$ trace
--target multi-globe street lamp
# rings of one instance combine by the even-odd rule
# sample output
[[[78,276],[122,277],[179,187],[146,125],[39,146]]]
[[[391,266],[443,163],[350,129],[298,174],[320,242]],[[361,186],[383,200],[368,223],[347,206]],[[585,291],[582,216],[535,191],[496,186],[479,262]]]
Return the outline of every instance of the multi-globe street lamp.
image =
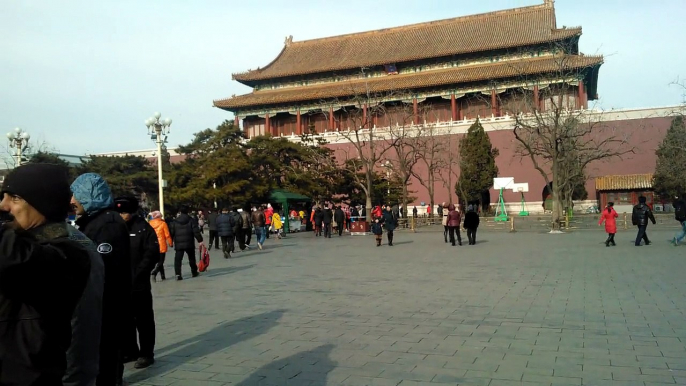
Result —
[[[387,160],[381,165],[386,169],[387,185],[387,197],[390,197],[390,177],[392,173],[393,166],[391,162]]]
[[[152,117],[145,120],[145,124],[148,129],[148,133],[157,145],[158,182],[159,206],[159,210],[164,218],[164,209],[163,188],[165,185],[165,181],[163,180],[162,161],[162,145],[167,142],[167,135],[169,134],[172,121],[170,118],[161,119],[161,115],[159,112],[155,112]]]
[[[17,127],[12,131],[7,133],[7,137],[9,141],[9,146],[16,149],[15,155],[16,159],[16,167],[21,166],[23,153],[27,146],[30,138],[30,134],[22,129]]]

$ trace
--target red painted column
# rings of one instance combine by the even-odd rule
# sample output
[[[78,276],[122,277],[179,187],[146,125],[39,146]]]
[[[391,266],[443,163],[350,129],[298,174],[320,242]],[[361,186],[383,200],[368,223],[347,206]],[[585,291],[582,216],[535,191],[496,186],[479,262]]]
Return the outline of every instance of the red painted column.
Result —
[[[456,99],[454,94],[451,94],[451,116],[453,121],[457,121],[458,120],[457,107]]]
[[[419,123],[418,108],[418,103],[416,98],[413,98],[413,121],[415,125],[418,125]]]
[[[238,116],[235,116],[234,119],[234,126],[239,127],[239,122],[240,124]]]
[[[577,105],[577,109],[584,109],[587,107],[586,104],[586,94],[584,85],[583,80],[579,80],[578,91]]]
[[[274,135],[274,134],[271,128],[269,114],[265,114],[265,134],[269,134]]]
[[[534,110],[539,111],[537,110],[541,110],[540,107],[540,96],[539,89],[538,85],[535,85],[533,91],[533,100]]]
[[[370,128],[367,126],[369,126],[367,122],[367,104],[364,104],[363,107],[363,111],[362,124],[363,128]]]
[[[297,135],[301,135],[302,134],[301,117],[300,113],[300,109],[298,109],[296,115],[296,133]]]
[[[497,99],[496,92],[494,88],[491,92],[491,105],[492,115],[497,117],[498,116],[499,116],[498,112],[498,108],[497,103],[498,105]]]
[[[334,131],[335,129],[334,117],[333,108],[334,107],[330,106],[329,113],[329,130]]]

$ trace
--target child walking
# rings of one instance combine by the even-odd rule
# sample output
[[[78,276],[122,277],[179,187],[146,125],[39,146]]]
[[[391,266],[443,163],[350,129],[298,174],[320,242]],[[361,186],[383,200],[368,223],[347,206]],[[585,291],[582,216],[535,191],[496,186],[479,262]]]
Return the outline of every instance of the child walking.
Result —
[[[377,247],[381,246],[382,237],[383,235],[383,231],[381,223],[379,222],[379,218],[376,218],[373,223],[371,229],[372,232],[375,236],[376,241],[376,245]]]
[[[599,225],[602,225],[603,221],[605,222],[605,229],[608,234],[608,237],[605,242],[606,247],[609,247],[611,245],[616,246],[614,239],[617,230],[616,225],[616,219],[618,216],[617,212],[613,209],[613,202],[608,202],[606,208],[602,213],[599,221]]]

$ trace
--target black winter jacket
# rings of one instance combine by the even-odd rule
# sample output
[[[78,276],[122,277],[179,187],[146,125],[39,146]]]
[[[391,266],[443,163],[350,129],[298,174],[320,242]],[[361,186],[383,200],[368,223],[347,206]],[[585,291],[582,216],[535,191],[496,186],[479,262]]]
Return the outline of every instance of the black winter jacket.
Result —
[[[337,207],[334,213],[334,219],[338,225],[346,223],[345,222],[345,214],[342,209],[338,208]]]
[[[223,237],[229,237],[234,235],[235,220],[233,216],[229,213],[223,213],[218,216],[217,221],[217,232],[218,236]]]
[[[82,216],[75,222],[80,231],[93,241],[99,254],[102,258],[105,266],[105,281],[103,297],[104,313],[121,316],[127,315],[126,310],[130,304],[133,272],[131,265],[129,233],[126,224],[119,213],[109,209],[106,209]],[[111,324],[117,321],[107,321]]]
[[[202,242],[203,240],[200,230],[196,222],[187,214],[181,213],[174,221],[170,230],[171,236],[174,244],[175,250],[186,250],[195,248],[194,237],[198,242]]]
[[[318,208],[315,211],[314,217],[314,221],[316,226],[320,226],[322,224],[324,216],[322,209]]]
[[[151,291],[150,275],[159,259],[160,254],[159,249],[159,242],[155,230],[144,219],[136,214],[132,219],[127,222],[129,232],[131,251],[131,262],[133,271],[132,288],[133,292],[142,291]]]
[[[100,342],[102,323],[102,304],[105,270],[104,263],[93,242],[82,233],[71,226],[67,226],[72,241],[76,242],[88,250],[90,261],[90,274],[82,295],[72,317],[72,340],[67,355],[67,369],[63,378],[64,386],[73,386],[94,385],[99,371],[99,364]]]
[[[640,226],[648,226],[648,220],[649,218],[654,225],[656,222],[652,212],[649,207],[645,204],[639,204],[634,207],[632,213],[632,221],[633,225]]]
[[[229,213],[229,216],[231,216],[233,220],[233,234],[238,234],[241,229],[242,229],[243,225],[243,221],[241,216],[240,213],[234,211]]]
[[[331,210],[329,209],[324,209],[322,212],[322,220],[324,224],[329,224],[333,221],[332,220],[333,215]]]
[[[210,231],[215,231],[217,230],[217,226],[216,222],[219,215],[218,213],[209,213],[207,217],[206,222],[208,226]]]
[[[397,219],[392,213],[392,212],[384,210],[382,213],[381,221],[387,231],[392,231],[396,229],[397,225]]]
[[[68,239],[67,223],[60,222],[47,224],[26,232],[16,232],[12,230],[0,230],[0,385],[18,385],[27,386],[60,385],[67,366],[66,353],[71,341],[71,320],[76,306],[81,296],[90,272],[90,258],[86,249]]]
[[[473,211],[469,211],[465,214],[464,227],[464,228],[469,229],[474,229],[478,228],[480,221],[479,214]]]

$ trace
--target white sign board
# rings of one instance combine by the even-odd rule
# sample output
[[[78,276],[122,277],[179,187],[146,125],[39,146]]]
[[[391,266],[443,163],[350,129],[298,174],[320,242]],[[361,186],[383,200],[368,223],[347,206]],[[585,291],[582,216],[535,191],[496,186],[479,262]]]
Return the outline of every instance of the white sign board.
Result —
[[[493,181],[493,188],[497,190],[504,189],[510,189],[512,184],[514,184],[514,178],[512,177],[505,177],[503,178],[494,178]]]
[[[529,188],[528,183],[514,183],[510,186],[510,190],[511,188],[513,192],[528,192],[529,190]]]

